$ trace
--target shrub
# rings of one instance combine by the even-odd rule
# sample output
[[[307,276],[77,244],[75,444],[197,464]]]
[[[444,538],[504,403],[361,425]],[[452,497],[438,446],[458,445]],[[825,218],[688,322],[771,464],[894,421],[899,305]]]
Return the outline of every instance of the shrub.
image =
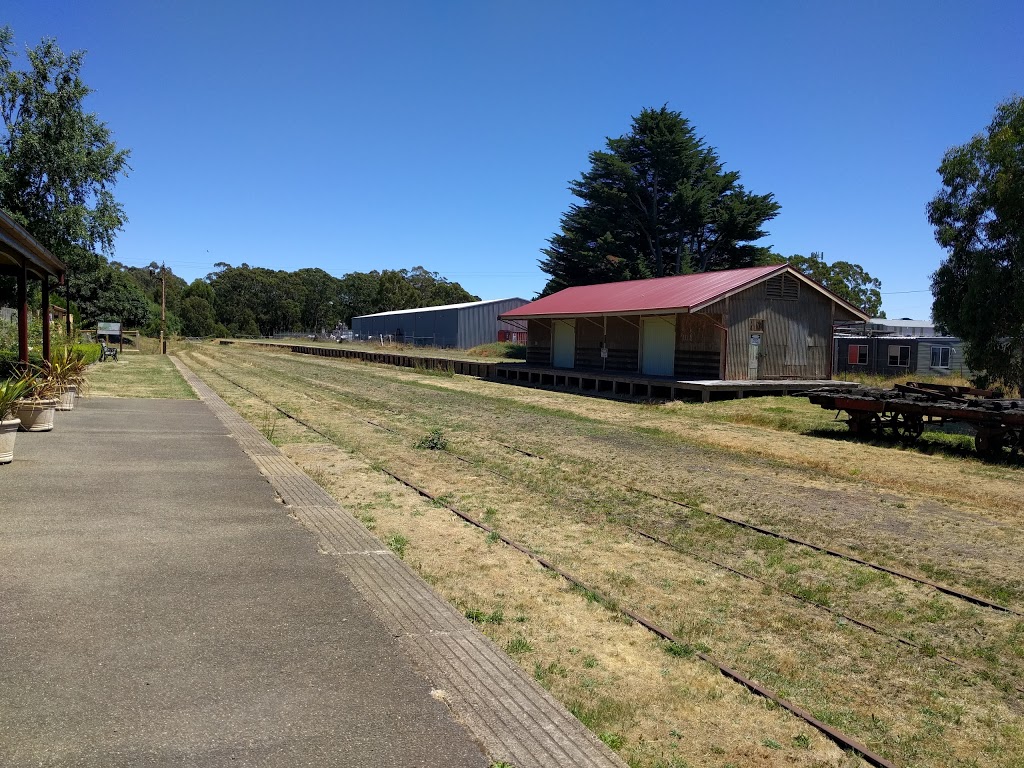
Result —
[[[86,365],[94,363],[98,361],[101,353],[101,348],[99,344],[87,343],[73,344],[72,351],[81,356]]]
[[[415,443],[415,447],[420,449],[435,450],[446,450],[448,447],[448,441],[441,429],[434,429]]]

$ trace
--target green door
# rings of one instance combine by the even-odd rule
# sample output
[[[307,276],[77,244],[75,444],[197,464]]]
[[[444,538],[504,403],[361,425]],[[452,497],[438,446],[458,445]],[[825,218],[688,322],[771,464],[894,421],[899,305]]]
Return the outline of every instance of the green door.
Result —
[[[557,368],[574,368],[575,338],[575,320],[555,320],[553,324],[553,346],[552,365]]]
[[[668,317],[651,317],[643,319],[643,330],[642,371],[645,375],[658,376],[674,376],[675,346],[675,316]]]

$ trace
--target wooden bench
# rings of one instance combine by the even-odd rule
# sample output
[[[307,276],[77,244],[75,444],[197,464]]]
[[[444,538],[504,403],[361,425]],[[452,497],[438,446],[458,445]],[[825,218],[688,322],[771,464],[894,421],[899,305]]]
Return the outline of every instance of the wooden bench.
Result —
[[[114,347],[109,347],[103,342],[101,342],[101,352],[99,360],[101,363],[108,359],[112,359],[117,363],[118,355],[118,350]]]

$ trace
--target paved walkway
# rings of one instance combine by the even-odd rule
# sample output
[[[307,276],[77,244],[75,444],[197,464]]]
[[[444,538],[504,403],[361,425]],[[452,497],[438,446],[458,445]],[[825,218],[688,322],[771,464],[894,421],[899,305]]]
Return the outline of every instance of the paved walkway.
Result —
[[[84,399],[71,413],[58,413],[54,432],[18,435],[15,462],[0,468],[0,766],[234,766],[485,767],[501,760],[516,766],[622,766],[617,758],[295,466],[186,370],[203,401]]]

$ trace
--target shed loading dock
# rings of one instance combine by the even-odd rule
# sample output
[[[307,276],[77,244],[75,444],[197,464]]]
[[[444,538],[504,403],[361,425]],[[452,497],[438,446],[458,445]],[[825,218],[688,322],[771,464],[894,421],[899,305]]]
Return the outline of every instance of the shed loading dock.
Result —
[[[355,336],[361,339],[371,339],[383,336],[421,346],[468,349],[479,345],[497,341],[500,331],[516,332],[521,330],[520,325],[500,321],[499,315],[527,304],[527,300],[520,298],[473,302],[433,307],[399,310],[355,317],[352,321],[352,329]]]
[[[787,265],[769,266],[569,288],[503,314],[503,319],[528,323],[527,365],[683,380],[821,380],[831,376],[833,327],[838,322],[867,321],[867,315]]]

